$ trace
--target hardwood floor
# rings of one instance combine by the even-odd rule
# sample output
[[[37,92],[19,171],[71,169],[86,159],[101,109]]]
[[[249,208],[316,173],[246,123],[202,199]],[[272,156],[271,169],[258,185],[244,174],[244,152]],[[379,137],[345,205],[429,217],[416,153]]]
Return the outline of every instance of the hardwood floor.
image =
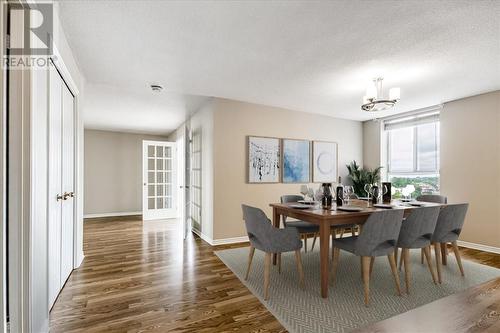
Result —
[[[479,285],[465,290],[465,291],[442,298],[436,301],[360,329],[354,331],[353,333],[380,333],[405,332],[500,332],[500,277]]]
[[[213,247],[190,235],[184,244],[176,220],[148,221],[127,218],[111,219],[94,219],[84,222],[84,245],[85,259],[81,267],[72,273],[51,312],[50,321],[51,332],[220,332],[227,331],[250,332],[285,332],[283,327],[214,254],[213,250],[244,246],[249,244]],[[460,249],[463,258],[500,268],[500,256],[468,249]],[[449,264],[455,264],[453,259]]]
[[[283,327],[214,254],[214,248],[190,234],[184,247],[182,237],[175,220],[153,221],[108,221],[93,220],[84,222],[84,245],[85,259],[81,267],[72,273],[51,312],[50,321],[51,332],[217,332],[239,330],[245,332],[284,332]],[[227,248],[232,246],[216,247]]]

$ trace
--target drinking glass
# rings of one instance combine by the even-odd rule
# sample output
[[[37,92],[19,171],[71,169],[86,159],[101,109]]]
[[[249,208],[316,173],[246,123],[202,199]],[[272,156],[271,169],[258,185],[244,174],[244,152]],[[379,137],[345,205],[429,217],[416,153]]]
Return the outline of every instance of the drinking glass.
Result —
[[[348,187],[347,185],[343,187],[343,197],[345,205],[349,205],[350,194],[349,193],[349,185]]]
[[[308,195],[309,196],[311,201],[314,201],[315,197],[314,199],[314,190],[313,188],[309,188]]]
[[[364,189],[367,194],[368,199],[367,202],[367,207],[369,207],[370,203],[372,188],[372,184],[365,184],[364,187]]]
[[[308,193],[309,193],[309,189],[307,185],[301,185],[300,189],[300,193],[304,196],[305,200]]]
[[[354,191],[354,187],[351,185],[348,186],[349,194],[349,198],[353,198],[351,197],[353,196],[355,192]]]

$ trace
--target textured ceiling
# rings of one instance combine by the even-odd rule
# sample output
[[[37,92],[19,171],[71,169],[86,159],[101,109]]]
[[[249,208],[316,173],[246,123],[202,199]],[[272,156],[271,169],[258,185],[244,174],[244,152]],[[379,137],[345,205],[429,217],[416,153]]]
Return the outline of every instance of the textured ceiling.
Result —
[[[365,120],[374,117],[360,110],[360,104],[368,83],[374,77],[383,75],[385,87],[400,86],[402,99],[395,109],[380,116],[424,107],[500,88],[500,1],[202,1],[64,1],[60,3],[62,23],[68,39],[88,82],[144,95],[146,100],[153,97],[147,88],[150,83],[163,83],[168,93],[179,98],[184,94],[221,97],[358,120]],[[94,100],[94,111],[109,112]],[[180,109],[171,109],[171,113],[182,113]]]

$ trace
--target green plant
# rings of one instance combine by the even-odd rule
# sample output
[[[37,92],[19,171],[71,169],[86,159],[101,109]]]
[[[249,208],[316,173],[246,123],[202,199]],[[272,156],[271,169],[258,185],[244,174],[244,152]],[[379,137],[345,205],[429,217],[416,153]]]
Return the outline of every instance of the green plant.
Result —
[[[349,178],[352,180],[355,194],[361,197],[365,197],[366,193],[364,189],[365,184],[374,184],[380,182],[380,171],[383,167],[378,167],[374,169],[365,168],[365,169],[360,167],[356,162],[357,161],[353,161],[348,165],[346,165],[349,173]]]

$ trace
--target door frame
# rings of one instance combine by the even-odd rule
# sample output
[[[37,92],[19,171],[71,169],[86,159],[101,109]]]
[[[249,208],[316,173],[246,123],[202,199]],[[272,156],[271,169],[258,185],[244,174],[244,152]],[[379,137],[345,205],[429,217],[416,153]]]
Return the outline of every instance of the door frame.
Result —
[[[173,218],[177,217],[177,194],[178,196],[177,187],[177,155],[176,142],[167,141],[143,140],[142,155],[142,198],[142,208],[143,220],[147,220],[164,219]],[[147,167],[147,145],[164,145],[167,144],[173,148],[171,153],[172,159],[172,209],[174,210],[174,214],[172,216],[164,217],[147,216],[145,213],[147,209],[147,175],[148,170]]]

